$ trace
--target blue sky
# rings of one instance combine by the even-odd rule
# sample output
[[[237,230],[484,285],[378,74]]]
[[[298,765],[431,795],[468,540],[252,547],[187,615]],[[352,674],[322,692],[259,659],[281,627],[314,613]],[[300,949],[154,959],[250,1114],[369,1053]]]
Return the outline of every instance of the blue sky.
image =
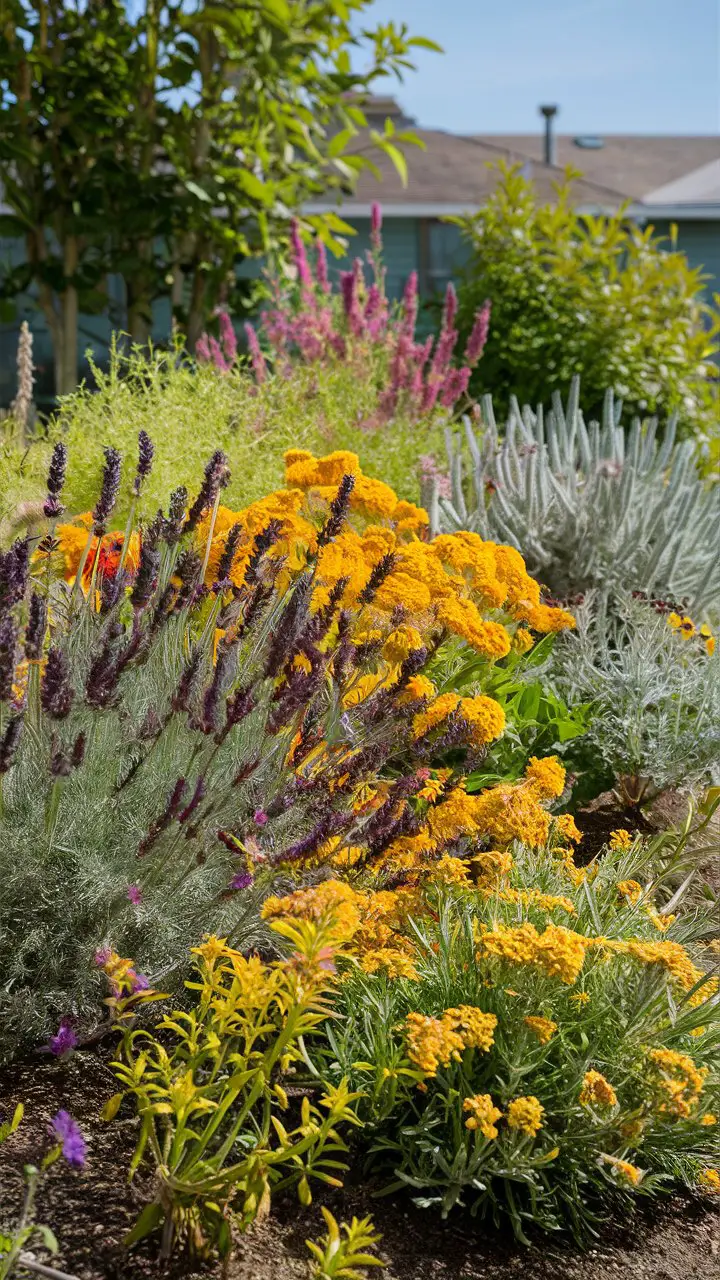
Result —
[[[406,22],[413,33],[429,36],[444,47],[444,55],[421,53],[417,56],[418,71],[393,92],[419,124],[459,132],[532,132],[542,125],[536,109],[542,101],[559,104],[558,132],[720,133],[720,0],[376,0],[367,15],[378,21]]]

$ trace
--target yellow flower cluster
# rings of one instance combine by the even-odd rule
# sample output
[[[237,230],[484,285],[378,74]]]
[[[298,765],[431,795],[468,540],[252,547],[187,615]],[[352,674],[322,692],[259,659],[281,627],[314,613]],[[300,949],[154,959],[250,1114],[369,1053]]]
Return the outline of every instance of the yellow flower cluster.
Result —
[[[479,1094],[463,1099],[463,1111],[469,1114],[464,1126],[471,1131],[480,1131],[487,1140],[495,1139],[498,1135],[496,1121],[502,1118],[503,1112],[494,1105],[490,1094]]]
[[[541,1016],[528,1016],[524,1018],[524,1023],[543,1045],[550,1041],[558,1029],[558,1024],[552,1020]]]
[[[703,644],[708,654],[713,655],[715,648],[715,637],[707,624],[702,624],[698,629],[690,617],[686,615],[681,615],[674,611],[668,615],[668,625],[684,639],[690,639],[697,635]]]
[[[658,1100],[658,1111],[680,1118],[688,1118],[697,1106],[708,1072],[706,1068],[698,1068],[690,1057],[670,1049],[656,1048],[649,1051],[648,1057],[650,1064],[651,1084]]]
[[[350,520],[338,536],[319,550],[312,608],[324,606],[334,585],[344,579],[343,606],[356,607],[373,571],[384,557],[393,555],[395,564],[364,611],[360,630],[376,632],[383,643],[383,659],[393,669],[422,644],[424,634],[440,626],[493,660],[509,653],[518,621],[526,621],[534,631],[552,631],[574,626],[574,619],[564,611],[540,605],[540,587],[528,574],[520,553],[465,532],[428,539],[428,516],[422,509],[399,499],[386,484],[363,475],[357,454],[341,450],[320,458],[300,449],[286,453],[286,487],[237,513],[220,506],[211,531],[209,515],[199,527],[197,536],[205,543],[212,533],[206,581],[212,585],[230,528],[239,524],[241,533],[230,577],[238,586],[243,580],[255,536],[273,519],[280,521],[280,535],[269,555],[284,562],[278,585],[281,591],[318,551],[317,531],[344,475],[352,475],[355,483],[349,498]],[[389,616],[397,606],[413,615],[413,626],[388,626]],[[504,610],[507,623],[483,617],[482,609]],[[529,647],[533,638],[525,630],[517,646]],[[491,731],[483,720],[482,732]]]
[[[608,1165],[613,1176],[622,1184],[632,1187],[638,1186],[641,1182],[643,1177],[643,1171],[626,1161],[603,1153],[602,1162]]]
[[[634,880],[627,880],[618,883],[618,891],[621,896],[626,898],[631,905],[635,905],[642,895],[643,891],[642,885],[638,882]]]
[[[709,1168],[702,1171],[699,1176],[697,1185],[704,1191],[720,1195],[720,1171],[713,1168]]]
[[[335,921],[338,940],[344,942],[353,941],[352,952],[363,971],[373,973],[381,970],[391,977],[417,978],[414,961],[415,947],[402,931],[410,915],[418,916],[423,910],[423,904],[417,892],[411,888],[402,888],[395,891],[359,892],[340,880],[327,880],[307,889],[297,891],[283,898],[271,897],[263,903],[262,917],[269,920],[284,919],[322,920],[330,910]]]
[[[550,977],[557,977],[568,985],[575,983],[584,963],[587,938],[562,926],[549,923],[541,934],[532,923],[525,922],[519,926],[509,927],[499,923],[491,930],[481,927],[479,942],[478,960],[488,956],[494,956],[515,964],[534,966]]]
[[[526,778],[533,784],[542,798],[547,800],[557,798],[562,794],[565,784],[565,770],[556,757],[551,756],[546,758],[531,757],[526,770]]]
[[[694,964],[685,948],[678,942],[666,939],[656,941],[609,939],[600,937],[588,940],[588,945],[595,945],[602,949],[621,954],[625,954],[645,964],[662,966],[672,981],[683,991],[690,991],[705,974]],[[695,1007],[703,1003],[718,991],[718,978],[710,978],[689,1000],[690,1006]]]
[[[510,1102],[507,1109],[506,1117],[509,1128],[534,1138],[543,1125],[544,1109],[537,1098],[531,1095],[519,1097]]]
[[[582,1086],[579,1095],[579,1101],[581,1105],[586,1106],[594,1105],[602,1107],[614,1107],[617,1103],[617,1096],[613,1087],[601,1073],[592,1069],[585,1073]]]
[[[609,847],[615,851],[627,851],[632,845],[632,838],[629,832],[623,828],[612,830],[609,840]]]
[[[406,1020],[407,1052],[410,1062],[427,1077],[434,1077],[440,1066],[447,1067],[451,1061],[458,1061],[465,1049],[475,1048],[486,1053],[493,1044],[497,1018],[473,1006],[463,1006],[446,1010],[439,1019],[414,1012],[409,1014]]]

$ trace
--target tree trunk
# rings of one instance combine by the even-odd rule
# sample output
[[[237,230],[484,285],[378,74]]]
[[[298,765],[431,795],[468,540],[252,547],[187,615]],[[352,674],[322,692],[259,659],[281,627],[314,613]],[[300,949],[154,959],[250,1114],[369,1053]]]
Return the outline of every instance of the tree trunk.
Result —
[[[188,312],[186,337],[188,349],[192,352],[205,327],[206,319],[206,273],[201,264],[203,260],[199,252],[197,262],[193,269],[191,296]]]
[[[78,380],[78,324],[79,316],[78,293],[76,286],[72,281],[78,266],[78,244],[76,236],[68,236],[64,246],[64,264],[65,287],[60,299],[62,325],[64,333],[63,352],[61,367],[61,374],[58,387],[58,395],[68,394],[76,388]]]

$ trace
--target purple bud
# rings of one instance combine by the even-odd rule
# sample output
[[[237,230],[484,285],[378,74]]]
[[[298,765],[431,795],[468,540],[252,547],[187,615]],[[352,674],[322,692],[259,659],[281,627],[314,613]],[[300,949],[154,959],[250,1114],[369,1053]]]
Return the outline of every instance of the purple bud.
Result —
[[[66,1110],[60,1110],[53,1119],[51,1132],[62,1145],[62,1154],[69,1164],[77,1168],[81,1168],[85,1165],[86,1153],[86,1143],[76,1122]]]
[[[25,633],[25,643],[24,647],[25,657],[28,662],[37,662],[41,657],[47,622],[47,606],[44,598],[34,591],[30,599],[28,621]]]
[[[230,883],[230,889],[237,891],[245,890],[253,884],[253,876],[248,872],[240,872],[235,875]]]
[[[151,472],[154,456],[154,446],[149,436],[144,430],[140,430],[138,437],[138,464],[133,486],[133,492],[136,497],[140,494],[143,482]]]
[[[54,447],[49,468],[47,484],[47,496],[43,509],[45,516],[49,519],[56,519],[65,509],[58,499],[64,485],[67,465],[67,449],[64,443],[58,442]]]
[[[105,455],[105,464],[101,492],[97,503],[93,511],[93,531],[96,537],[102,537],[106,530],[109,517],[115,505],[120,487],[121,465],[121,455],[117,450],[111,447],[106,447],[104,451]]]
[[[57,1057],[63,1057],[77,1047],[78,1039],[73,1027],[72,1019],[66,1017],[61,1020],[57,1033],[51,1037],[47,1047],[50,1053]]]

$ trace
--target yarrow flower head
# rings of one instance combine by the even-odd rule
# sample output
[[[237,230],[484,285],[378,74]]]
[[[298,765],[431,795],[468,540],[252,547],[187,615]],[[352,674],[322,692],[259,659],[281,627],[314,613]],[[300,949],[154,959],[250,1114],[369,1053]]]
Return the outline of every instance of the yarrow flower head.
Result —
[[[531,1095],[518,1097],[509,1103],[506,1115],[509,1128],[534,1138],[543,1126],[544,1108],[536,1097]]]
[[[471,1131],[479,1130],[487,1140],[495,1139],[498,1135],[498,1130],[495,1122],[502,1117],[502,1111],[494,1105],[490,1094],[481,1094],[465,1098],[463,1102],[463,1111],[469,1114],[464,1126]]]

